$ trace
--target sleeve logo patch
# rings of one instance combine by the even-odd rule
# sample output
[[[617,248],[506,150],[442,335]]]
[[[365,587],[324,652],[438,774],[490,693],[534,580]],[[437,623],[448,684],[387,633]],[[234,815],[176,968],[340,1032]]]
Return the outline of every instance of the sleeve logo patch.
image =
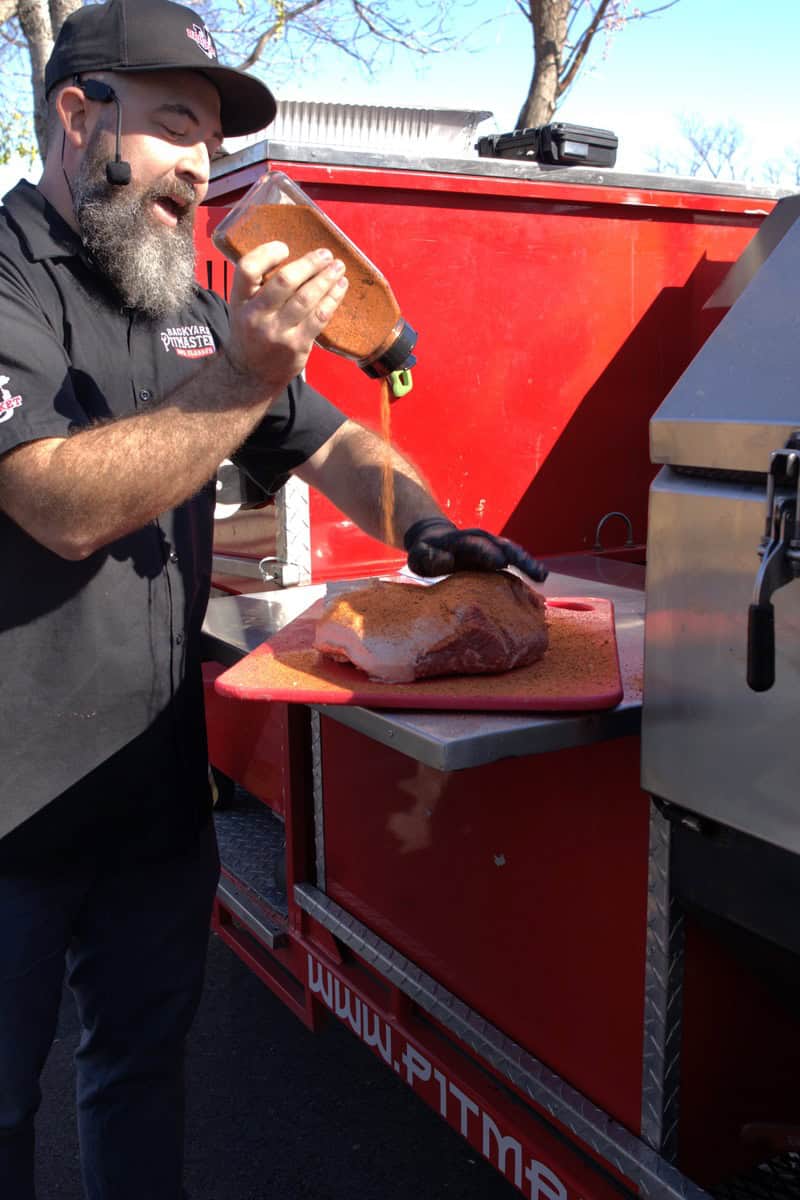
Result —
[[[15,410],[21,406],[23,402],[22,395],[12,395],[11,391],[6,387],[10,380],[8,376],[0,375],[0,423],[9,420],[14,414]]]
[[[213,355],[216,351],[216,346],[210,329],[204,325],[188,325],[168,328],[161,332],[161,339],[164,350],[169,353],[174,351],[180,357],[195,359]]]

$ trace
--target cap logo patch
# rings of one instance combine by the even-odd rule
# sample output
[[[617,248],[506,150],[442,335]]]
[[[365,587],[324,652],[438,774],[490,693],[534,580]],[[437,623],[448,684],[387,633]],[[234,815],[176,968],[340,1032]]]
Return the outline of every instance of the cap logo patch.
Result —
[[[209,59],[217,59],[217,54],[215,46],[210,34],[205,26],[201,26],[194,24],[186,29],[187,36],[196,43]]]
[[[174,351],[179,357],[194,359],[212,355],[217,351],[214,338],[208,326],[204,325],[187,325],[168,328],[162,331],[160,336],[164,350],[169,353]]]
[[[23,401],[21,395],[13,396],[5,385],[9,383],[9,377],[0,374],[0,423],[8,420],[13,416],[16,409],[22,405]]]

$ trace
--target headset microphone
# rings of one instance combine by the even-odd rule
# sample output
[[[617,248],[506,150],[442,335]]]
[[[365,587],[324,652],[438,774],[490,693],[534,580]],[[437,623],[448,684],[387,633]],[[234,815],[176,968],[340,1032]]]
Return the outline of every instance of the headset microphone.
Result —
[[[106,174],[109,182],[116,185],[128,185],[131,181],[131,167],[129,163],[118,158],[115,161],[108,163],[106,167]]]
[[[101,103],[113,102],[117,108],[115,160],[106,164],[106,175],[109,182],[115,185],[128,185],[131,180],[131,167],[129,163],[121,159],[121,134],[122,114],[121,105],[115,91],[108,85],[97,80],[90,79],[83,81],[76,81],[86,95],[87,99]]]

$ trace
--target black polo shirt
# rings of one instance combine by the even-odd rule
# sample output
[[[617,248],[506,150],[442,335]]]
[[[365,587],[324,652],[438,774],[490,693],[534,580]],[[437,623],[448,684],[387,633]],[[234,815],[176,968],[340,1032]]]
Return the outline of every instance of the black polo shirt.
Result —
[[[210,587],[214,480],[182,505],[79,562],[68,561],[46,549],[0,511],[0,864],[35,847],[67,854],[100,838],[133,831],[156,852],[190,838],[209,813],[199,638]],[[228,311],[221,298],[199,287],[188,309],[158,322],[122,308],[115,292],[89,261],[77,237],[33,185],[21,183],[5,197],[0,215],[0,454],[38,438],[64,437],[102,420],[130,415],[162,399],[193,374],[226,342]],[[293,382],[242,450],[248,471],[271,491],[328,439],[345,416],[301,381]]]

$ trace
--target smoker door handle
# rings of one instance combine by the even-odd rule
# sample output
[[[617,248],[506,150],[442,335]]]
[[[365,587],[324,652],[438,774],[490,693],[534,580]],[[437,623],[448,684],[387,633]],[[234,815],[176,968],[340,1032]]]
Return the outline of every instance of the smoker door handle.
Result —
[[[762,692],[769,690],[775,682],[775,648],[774,609],[770,599],[776,591],[792,581],[799,573],[796,553],[791,538],[795,528],[796,501],[790,497],[782,497],[776,501],[771,495],[770,502],[769,540],[763,538],[759,551],[761,563],[756,577],[752,601],[748,614],[747,683],[753,691]]]
[[[748,615],[747,670],[747,682],[752,691],[761,692],[769,690],[775,682],[775,637],[774,606],[769,602],[761,604],[750,604]]]

